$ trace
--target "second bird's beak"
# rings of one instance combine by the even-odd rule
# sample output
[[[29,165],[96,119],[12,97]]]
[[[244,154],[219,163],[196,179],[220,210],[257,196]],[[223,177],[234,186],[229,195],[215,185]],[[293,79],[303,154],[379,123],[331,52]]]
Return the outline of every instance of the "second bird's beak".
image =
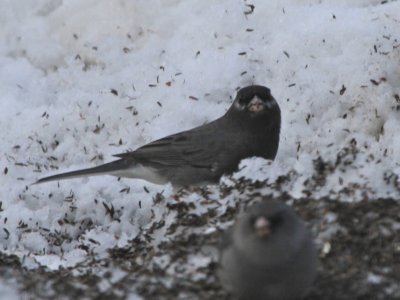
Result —
[[[271,225],[269,221],[266,217],[262,216],[260,217],[258,217],[254,224],[254,226],[255,232],[258,237],[264,237],[268,236],[271,232]]]
[[[264,103],[258,96],[254,96],[248,104],[247,107],[250,112],[256,112],[260,111],[264,109]]]

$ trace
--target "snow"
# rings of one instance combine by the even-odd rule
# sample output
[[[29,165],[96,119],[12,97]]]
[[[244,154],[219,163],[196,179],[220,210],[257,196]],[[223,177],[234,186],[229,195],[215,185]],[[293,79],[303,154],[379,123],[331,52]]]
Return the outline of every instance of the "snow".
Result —
[[[378,198],[399,196],[400,94],[400,2],[367,0],[327,1],[320,0],[246,1],[213,0],[193,2],[177,0],[171,1],[76,1],[43,0],[32,2],[3,0],[0,4],[0,139],[0,178],[0,251],[19,255],[28,267],[46,266],[51,269],[74,265],[83,261],[89,251],[102,258],[112,246],[125,246],[143,227],[150,226],[151,215],[156,220],[175,218],[175,214],[152,201],[162,194],[167,204],[175,202],[171,185],[159,186],[143,181],[104,176],[30,186],[39,177],[98,164],[112,160],[112,155],[133,149],[158,138],[208,122],[220,116],[230,107],[236,88],[255,83],[268,86],[281,107],[282,115],[281,139],[277,159],[272,163],[256,157],[244,160],[238,173],[221,181],[227,185],[242,177],[268,182],[272,187],[264,193],[272,193],[276,179],[288,176],[282,189],[295,198],[328,196],[343,201],[357,201],[371,197]],[[317,181],[314,177],[317,162],[331,170]],[[201,196],[189,192],[181,200],[195,203]],[[312,195],[304,195],[304,187],[312,188]],[[217,191],[210,196],[220,200]],[[0,294],[7,292],[6,288],[0,286]]]
[[[19,295],[17,291],[16,285],[14,281],[15,280],[6,280],[0,279],[0,298],[3,299],[18,299],[18,295]]]
[[[382,276],[381,276],[374,274],[373,275],[372,273],[368,275],[367,281],[372,284],[379,284],[382,280]]]

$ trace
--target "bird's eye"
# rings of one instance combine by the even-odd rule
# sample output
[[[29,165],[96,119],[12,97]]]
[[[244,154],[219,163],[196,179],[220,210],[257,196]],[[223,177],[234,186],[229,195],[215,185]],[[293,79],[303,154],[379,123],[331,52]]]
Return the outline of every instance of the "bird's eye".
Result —
[[[278,226],[278,225],[282,223],[283,219],[283,217],[281,213],[277,213],[279,214],[276,214],[268,218],[270,222],[272,227]]]
[[[247,104],[245,98],[241,97],[239,98],[238,98],[236,107],[241,110],[244,110],[247,106]]]
[[[247,100],[243,97],[240,97],[239,99],[239,103],[242,105],[246,105],[248,101],[245,101]]]

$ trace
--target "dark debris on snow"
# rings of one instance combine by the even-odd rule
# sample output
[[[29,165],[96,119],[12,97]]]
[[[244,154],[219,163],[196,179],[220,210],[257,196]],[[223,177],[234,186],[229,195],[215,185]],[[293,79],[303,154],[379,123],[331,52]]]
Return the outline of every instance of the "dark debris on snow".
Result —
[[[4,283],[16,284],[20,293],[34,299],[125,299],[130,295],[137,294],[144,299],[230,299],[229,295],[223,291],[216,276],[218,261],[217,249],[222,230],[206,230],[211,227],[222,228],[230,225],[240,211],[246,206],[257,200],[263,189],[263,183],[240,180],[232,187],[220,186],[219,191],[222,198],[235,191],[234,202],[222,208],[213,200],[209,200],[207,188],[196,190],[204,199],[196,204],[186,202],[176,197],[176,202],[167,203],[162,199],[158,199],[156,205],[167,205],[169,210],[176,213],[174,221],[168,224],[163,221],[157,221],[143,231],[125,247],[110,249],[108,257],[100,259],[88,256],[88,260],[72,268],[66,268],[53,271],[43,268],[29,270],[23,267],[16,256],[0,253],[0,277]],[[314,235],[320,254],[320,262],[318,276],[306,300],[324,299],[386,299],[400,299],[400,199],[371,199],[351,203],[328,199],[292,199],[282,192],[279,198],[292,206],[308,225]],[[167,237],[156,243],[157,235],[160,231]],[[203,204],[206,208],[201,215],[195,208]]]

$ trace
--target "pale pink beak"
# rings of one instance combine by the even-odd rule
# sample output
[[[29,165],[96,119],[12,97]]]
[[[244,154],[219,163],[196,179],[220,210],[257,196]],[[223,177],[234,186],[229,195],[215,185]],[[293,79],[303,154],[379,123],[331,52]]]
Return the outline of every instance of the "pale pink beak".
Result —
[[[250,102],[249,102],[247,106],[249,111],[252,112],[256,112],[260,111],[264,109],[264,103],[258,96],[254,96]]]
[[[266,217],[260,216],[262,217],[258,217],[255,222],[254,225],[255,232],[257,236],[262,237],[268,236],[271,232],[271,225],[269,221]]]

